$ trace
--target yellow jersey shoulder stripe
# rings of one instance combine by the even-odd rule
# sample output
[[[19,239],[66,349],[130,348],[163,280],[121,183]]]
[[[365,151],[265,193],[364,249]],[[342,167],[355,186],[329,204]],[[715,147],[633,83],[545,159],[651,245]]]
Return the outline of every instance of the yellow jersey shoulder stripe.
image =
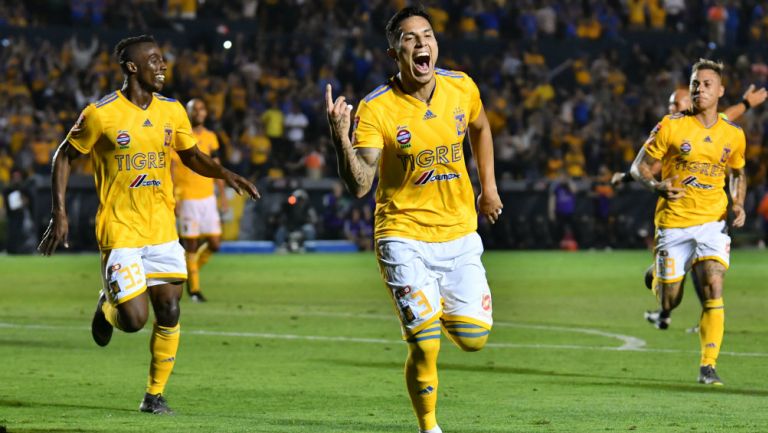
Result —
[[[112,102],[118,99],[118,95],[117,92],[113,92],[105,96],[94,104],[96,108],[99,108]]]
[[[392,86],[389,84],[385,84],[378,87],[365,97],[364,100],[366,103],[371,101],[379,96],[380,96],[386,93],[391,90],[392,90]]]
[[[465,78],[465,74],[462,73],[458,71],[455,71],[438,68],[435,68],[435,73],[438,75],[454,78],[461,79]]]
[[[169,102],[177,102],[177,100],[172,98],[166,97],[158,93],[153,93],[154,96],[157,97],[158,100]]]

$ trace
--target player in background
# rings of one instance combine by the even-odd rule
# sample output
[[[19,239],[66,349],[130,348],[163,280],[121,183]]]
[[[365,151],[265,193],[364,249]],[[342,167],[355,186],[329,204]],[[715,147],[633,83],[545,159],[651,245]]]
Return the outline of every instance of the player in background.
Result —
[[[150,303],[154,311],[155,319],[150,340],[151,359],[146,392],[139,411],[157,414],[172,414],[162,394],[174,365],[179,342],[181,284],[187,276],[183,249],[179,243],[175,225],[173,187],[171,179],[169,150],[175,149],[183,163],[202,176],[220,178],[239,193],[245,192],[256,199],[260,195],[253,184],[219,165],[197,147],[184,108],[175,100],[158,94],[164,85],[166,68],[163,54],[152,36],[143,35],[120,40],[114,50],[124,76],[122,88],[87,106],[54,155],[52,178],[52,218],[38,249],[46,256],[53,254],[59,244],[68,247],[68,225],[65,195],[72,161],[85,154],[91,158],[100,205],[96,217],[96,235],[100,250],[103,287],[92,322],[92,335],[98,346],[106,346],[110,341],[114,327],[127,332],[136,332],[143,328],[148,319]]]
[[[654,128],[645,144],[645,156],[634,163],[631,171],[636,180],[659,195],[655,213],[656,239],[654,251],[655,276],[658,280],[657,293],[660,304],[660,320],[668,320],[672,310],[678,306],[682,298],[681,282],[686,272],[692,268],[700,282],[705,299],[700,324],[701,359],[698,379],[700,383],[723,385],[715,370],[724,332],[724,305],[722,296],[725,273],[729,265],[730,241],[726,224],[728,198],[724,189],[726,176],[728,176],[734,216],[733,227],[742,227],[746,217],[743,205],[746,194],[745,157],[746,136],[740,127],[719,115],[717,105],[724,92],[722,81],[722,64],[702,59],[693,66],[690,82],[690,88],[693,104],[691,110],[667,116]],[[661,181],[657,180],[658,172],[661,161]]]
[[[421,432],[441,433],[436,418],[438,387],[437,359],[440,348],[441,326],[448,339],[462,350],[472,352],[484,348],[492,325],[491,295],[481,258],[483,247],[477,229],[478,212],[494,224],[503,208],[496,186],[491,132],[476,85],[466,73],[435,68],[438,46],[429,15],[420,7],[406,7],[395,14],[387,24],[388,55],[396,62],[399,72],[361,101],[354,120],[353,139],[349,138],[352,108],[342,95],[333,101],[331,86],[326,87],[326,101],[329,125],[339,164],[339,175],[350,192],[359,198],[368,193],[378,169],[379,181],[376,191],[375,246],[379,268],[400,319],[403,336],[409,347],[405,366],[406,385]],[[481,189],[475,208],[475,197],[468,173],[462,144],[468,132],[477,165]]]
[[[726,120],[734,121],[740,117],[752,107],[756,107],[763,103],[768,95],[768,91],[764,88],[757,90],[754,85],[750,85],[743,95],[742,100],[738,103],[729,107],[720,115]],[[689,89],[676,89],[669,97],[668,111],[670,115],[690,110],[692,106]],[[659,310],[644,312],[644,318],[658,329],[664,330],[668,328],[670,323],[670,316],[662,321]],[[611,183],[616,186],[622,183],[629,183],[635,181],[630,172],[617,172],[612,175]],[[652,264],[645,270],[644,280],[646,286],[650,291],[655,287],[654,276],[654,265]],[[695,273],[690,273],[699,302],[703,306],[706,299]],[[639,162],[645,156],[645,146],[642,146],[634,162]],[[686,331],[694,334],[699,332],[698,323]],[[685,284],[686,276],[681,282],[681,291]]]
[[[187,279],[187,292],[193,302],[206,302],[205,298],[200,290],[199,271],[208,261],[213,253],[219,250],[222,232],[215,190],[218,189],[218,202],[222,212],[226,212],[227,202],[224,181],[201,176],[188,167],[184,165],[176,152],[172,152],[172,174],[177,202],[177,222],[182,245],[186,251]],[[186,108],[192,127],[192,134],[200,151],[211,157],[216,163],[220,163],[218,155],[219,143],[216,134],[204,127],[204,123],[207,116],[207,107],[201,99],[192,99],[187,104]]]

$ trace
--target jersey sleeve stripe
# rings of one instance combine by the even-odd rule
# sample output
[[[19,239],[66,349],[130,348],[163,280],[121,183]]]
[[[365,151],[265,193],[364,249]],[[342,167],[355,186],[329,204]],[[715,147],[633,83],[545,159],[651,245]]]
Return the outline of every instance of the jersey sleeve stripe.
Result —
[[[464,75],[460,73],[453,71],[443,69],[439,68],[435,68],[435,73],[438,75],[454,78],[458,78],[460,79],[464,78]]]
[[[382,95],[391,90],[391,86],[389,85],[383,85],[376,89],[367,96],[364,99],[365,102],[369,102],[377,97]]]
[[[99,108],[112,102],[118,99],[118,96],[116,92],[114,92],[104,97],[100,100],[96,102],[95,107]]]
[[[159,100],[169,102],[176,102],[177,100],[172,98],[166,97],[158,93],[154,93],[154,96],[158,98]]]

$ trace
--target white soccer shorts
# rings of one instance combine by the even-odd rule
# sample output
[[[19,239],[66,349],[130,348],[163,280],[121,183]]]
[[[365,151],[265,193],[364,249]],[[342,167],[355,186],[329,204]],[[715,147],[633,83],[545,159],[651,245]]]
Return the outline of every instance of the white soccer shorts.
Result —
[[[654,251],[655,261],[655,272],[657,277],[661,282],[670,283],[682,280],[685,274],[695,263],[706,260],[714,260],[723,264],[727,269],[729,265],[730,245],[731,239],[726,232],[726,221],[718,221],[684,228],[658,228],[656,236],[656,246]]]
[[[378,239],[377,244],[377,257],[380,270],[391,295],[400,318],[404,338],[408,338],[422,330],[438,319],[461,321],[475,324],[491,330],[492,322],[492,297],[481,258],[483,250],[482,241],[477,233],[472,233],[461,238],[446,242],[426,242],[394,237]]]
[[[177,240],[165,243],[137,248],[117,248],[102,254],[102,263],[103,291],[111,302],[116,305],[134,298],[144,292],[149,287],[161,284],[183,281],[187,279],[185,252]]]
[[[179,211],[177,220],[178,222],[179,236],[183,238],[194,238],[212,236],[220,236],[222,232],[220,218],[217,207],[216,196],[210,196],[206,198],[198,199],[180,200],[178,206]]]

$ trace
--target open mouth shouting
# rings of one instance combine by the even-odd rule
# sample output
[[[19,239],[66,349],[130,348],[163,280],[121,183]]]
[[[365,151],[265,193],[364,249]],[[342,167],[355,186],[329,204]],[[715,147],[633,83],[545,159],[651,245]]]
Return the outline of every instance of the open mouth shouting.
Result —
[[[415,71],[417,75],[425,75],[430,73],[431,69],[431,56],[428,52],[424,51],[415,53],[413,57],[413,63]]]

